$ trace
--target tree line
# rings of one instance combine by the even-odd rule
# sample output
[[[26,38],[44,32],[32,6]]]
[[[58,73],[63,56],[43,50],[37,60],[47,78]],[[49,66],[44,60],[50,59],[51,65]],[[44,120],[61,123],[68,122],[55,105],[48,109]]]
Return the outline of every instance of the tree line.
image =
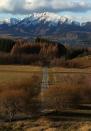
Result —
[[[72,59],[76,57],[84,55],[88,55],[88,49],[86,48],[75,48],[75,49],[70,47],[66,47],[60,43],[56,41],[48,40],[50,39],[41,38],[37,38],[32,41],[28,40],[24,40],[20,39],[16,40],[11,39],[7,39],[1,38],[0,41],[0,64],[34,64],[41,65],[45,62],[43,61],[49,61],[49,63],[53,63],[53,59],[55,62],[55,58],[56,59],[60,61],[60,59],[64,58],[65,60]]]

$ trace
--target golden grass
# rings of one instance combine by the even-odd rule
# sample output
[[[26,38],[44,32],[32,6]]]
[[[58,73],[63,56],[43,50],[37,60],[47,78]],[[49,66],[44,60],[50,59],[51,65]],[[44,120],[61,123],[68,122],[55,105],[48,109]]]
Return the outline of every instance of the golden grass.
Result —
[[[61,121],[63,120],[57,121],[51,121],[50,119],[46,118],[43,117],[36,120],[21,121],[9,123],[0,123],[0,131],[24,131],[42,131],[40,130],[49,131],[90,131],[91,129],[91,122],[89,121],[69,121],[71,120],[65,121]],[[13,66],[10,65],[6,66],[0,66],[0,89],[6,87],[7,85],[10,86],[11,84],[15,85],[20,83],[28,80],[30,81],[34,75],[41,75],[42,71],[42,69],[41,67],[25,66]],[[87,82],[90,80],[91,76],[90,74],[88,79],[88,74],[80,74],[84,72],[87,73],[91,72],[91,69],[71,69],[59,68],[55,67],[57,68],[50,68],[49,71],[51,73],[56,72],[64,72],[65,74],[60,73],[56,74],[54,73],[54,75],[49,74],[49,81],[53,82],[55,81],[59,81],[59,86],[65,86],[67,89],[67,86],[71,88],[73,87],[76,88],[76,84],[74,84],[78,82],[83,82],[81,81],[84,77]],[[79,72],[79,73],[79,74],[75,74],[76,73],[71,74],[70,72]],[[70,74],[65,73],[65,72],[69,72]],[[91,84],[90,82],[89,84]]]
[[[63,60],[63,64],[64,62],[63,66],[61,63],[60,65],[62,65],[62,68],[61,66],[59,67],[55,67],[50,69],[50,71],[54,71],[59,72],[60,71],[67,72],[65,71],[72,72],[85,72],[83,71],[87,72],[85,71],[89,72],[90,71],[91,73],[91,55],[87,56],[79,57],[77,57],[71,60],[65,60],[67,61]],[[62,61],[60,58],[59,62],[60,64],[60,61]]]
[[[53,74],[49,74],[49,83],[50,81],[49,89],[48,89],[44,92],[44,96],[45,108],[52,109],[60,110],[71,109],[79,105],[80,104],[91,104],[91,81],[90,83],[91,77],[91,73],[90,75],[86,74],[76,73],[78,74],[72,73],[54,73],[54,76]]]
[[[88,56],[80,57],[79,57],[72,60],[70,61],[77,63],[78,64],[83,68],[91,68],[91,55]]]
[[[73,121],[67,120],[69,121],[60,121],[62,120],[58,121],[53,121],[49,120],[46,118],[40,118],[37,120],[35,120],[31,121],[33,120],[15,122],[11,123],[12,124],[8,123],[4,124],[0,124],[0,130],[3,131],[7,131],[5,130],[10,131],[10,130],[15,131],[24,131],[22,130],[27,131],[43,131],[41,130],[46,131],[90,131],[91,129],[91,122],[89,121],[76,121],[78,120]]]
[[[79,68],[71,68],[57,67],[51,67],[53,68],[49,68],[49,73],[56,73],[54,72],[59,73],[67,73],[65,72],[70,73],[91,73],[91,68],[90,67],[88,68],[83,68],[85,69],[81,68],[83,69]]]
[[[42,68],[38,66],[31,66],[17,65],[0,65],[0,72],[7,71],[13,72],[11,71],[20,72],[33,72],[42,71]]]
[[[13,85],[21,83],[28,80],[28,81],[32,81],[30,80],[34,77],[32,76],[40,76],[41,75],[41,71],[42,71],[41,67],[26,66],[10,66],[12,65],[4,66],[6,65],[2,66],[4,65],[0,66],[0,88],[8,87],[9,85]]]
[[[72,70],[69,71],[68,69],[67,72],[65,68],[65,71],[60,71],[56,73],[55,74],[55,70],[54,73],[52,70],[52,73],[49,73],[49,81],[55,83],[53,84],[57,84],[58,85],[59,83],[59,86],[63,85],[61,86],[65,85],[64,86],[68,84],[70,84],[70,86],[74,83],[74,86],[76,86],[75,82],[76,83],[80,81],[80,84],[82,82],[83,83],[85,79],[88,79],[86,78],[91,79],[91,75],[90,72],[86,71],[86,70],[82,72],[80,70],[79,73],[77,69],[77,71],[75,70],[70,71]]]

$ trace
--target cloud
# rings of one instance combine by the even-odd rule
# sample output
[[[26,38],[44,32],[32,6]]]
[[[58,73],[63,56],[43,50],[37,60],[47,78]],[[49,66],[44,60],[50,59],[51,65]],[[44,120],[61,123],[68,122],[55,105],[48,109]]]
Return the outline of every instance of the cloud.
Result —
[[[51,12],[62,12],[66,11],[73,12],[85,12],[91,10],[91,2],[87,2],[83,0],[84,1],[78,0],[80,1],[68,0],[63,0],[65,1],[61,0],[0,0],[0,13],[4,13],[17,14],[28,14],[34,12],[45,12],[43,11],[48,12],[46,11]]]

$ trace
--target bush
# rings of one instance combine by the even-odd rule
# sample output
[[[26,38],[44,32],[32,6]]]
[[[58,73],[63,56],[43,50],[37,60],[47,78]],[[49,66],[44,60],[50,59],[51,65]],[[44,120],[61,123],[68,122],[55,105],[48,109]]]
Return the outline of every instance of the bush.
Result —
[[[86,78],[85,77],[81,77],[79,76],[78,78],[74,77],[71,78],[69,75],[69,78],[64,78],[64,80],[62,80],[62,84],[61,82],[57,87],[57,85],[49,87],[49,89],[48,89],[44,92],[42,96],[43,96],[44,105],[45,109],[50,109],[63,111],[63,110],[71,108],[75,108],[76,106],[76,108],[81,104],[89,104],[87,103],[91,104],[91,85],[89,86],[87,81],[85,81]]]
[[[22,111],[22,109],[23,109],[25,105],[25,100],[24,102],[25,96],[26,96],[24,91],[22,90],[5,90],[7,91],[3,91],[0,95],[0,98],[1,112],[8,117],[11,122],[12,120],[17,113],[18,112]]]
[[[4,117],[9,119],[9,121],[12,121],[14,119],[15,115],[19,114],[21,115],[22,113],[26,114],[33,115],[37,114],[40,110],[40,102],[38,98],[38,96],[40,93],[40,78],[36,76],[32,76],[34,77],[30,80],[31,79],[24,80],[26,81],[21,81],[21,83],[11,83],[10,86],[8,86],[1,90],[0,95],[0,113],[3,114]]]

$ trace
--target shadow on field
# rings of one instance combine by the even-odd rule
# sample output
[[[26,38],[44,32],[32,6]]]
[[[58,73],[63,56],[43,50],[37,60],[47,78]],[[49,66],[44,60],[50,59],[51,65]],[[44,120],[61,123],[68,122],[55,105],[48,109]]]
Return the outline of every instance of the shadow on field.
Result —
[[[30,120],[35,121],[37,120],[42,116],[38,115],[36,116],[16,116],[16,117],[11,120],[13,121],[11,121],[7,118],[0,118],[0,122],[7,122],[5,123],[9,122],[13,122],[24,121]]]
[[[52,121],[60,121],[60,120],[64,121],[68,120],[66,121],[72,121],[73,120],[75,121],[78,120],[76,121],[80,120],[78,121],[82,120],[86,121],[87,120],[91,120],[91,113],[78,112],[74,111],[76,112],[68,111],[61,111],[63,112],[57,111],[54,111],[50,112],[46,112],[43,114],[41,115],[47,118]]]
[[[76,122],[83,121],[87,121],[85,120],[91,121],[91,113],[86,112],[76,111],[72,110],[74,111],[46,111],[36,114],[38,115],[32,116],[26,116],[28,115],[24,116],[17,116],[13,119],[11,120],[13,121],[9,121],[9,119],[7,118],[0,118],[0,123],[4,123],[3,122],[5,123],[10,122],[26,121],[34,121],[34,122],[42,118],[45,118],[52,122],[63,121],[78,121]]]

